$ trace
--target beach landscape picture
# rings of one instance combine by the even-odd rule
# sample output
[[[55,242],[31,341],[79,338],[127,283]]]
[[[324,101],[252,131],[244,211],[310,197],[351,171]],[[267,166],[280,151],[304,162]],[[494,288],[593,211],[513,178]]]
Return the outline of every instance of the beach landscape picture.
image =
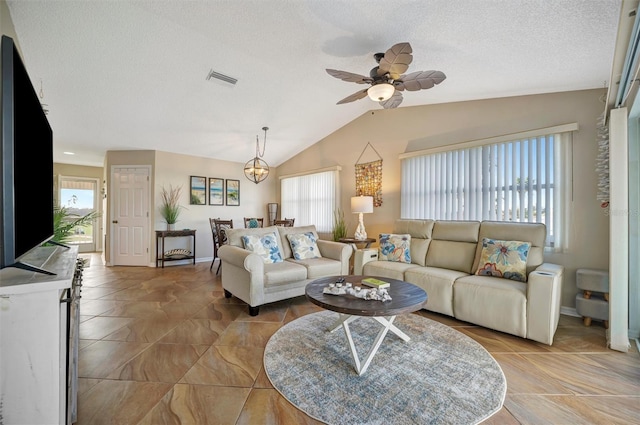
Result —
[[[206,205],[206,178],[198,176],[191,176],[190,181],[190,205]]]
[[[239,191],[240,181],[238,180],[226,179],[226,205],[231,206],[238,206],[240,203],[240,195]]]
[[[224,180],[220,178],[209,178],[209,205],[224,205],[223,190],[224,192]]]

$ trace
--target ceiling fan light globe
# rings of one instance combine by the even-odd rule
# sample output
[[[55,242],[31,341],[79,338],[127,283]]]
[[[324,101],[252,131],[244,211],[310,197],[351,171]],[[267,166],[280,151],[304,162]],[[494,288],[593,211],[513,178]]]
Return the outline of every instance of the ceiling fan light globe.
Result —
[[[372,86],[367,90],[367,94],[371,100],[381,102],[389,99],[393,95],[395,91],[395,87],[388,83],[380,83]]]

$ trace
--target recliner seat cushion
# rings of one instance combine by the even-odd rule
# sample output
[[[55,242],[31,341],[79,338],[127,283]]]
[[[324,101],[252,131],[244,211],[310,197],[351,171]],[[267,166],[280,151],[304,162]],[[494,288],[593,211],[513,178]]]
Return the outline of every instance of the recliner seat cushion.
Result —
[[[473,275],[457,279],[453,288],[453,302],[456,319],[465,321],[489,328],[526,338],[527,290],[526,283],[499,278]]]
[[[372,276],[384,277],[401,280],[404,280],[404,275],[407,270],[420,267],[414,264],[385,261],[371,261],[373,262],[366,263],[363,268],[363,275]]]
[[[405,271],[404,276],[404,280],[418,286],[426,291],[428,298],[425,306],[428,310],[452,316],[454,316],[453,295],[453,287],[456,279],[469,275],[460,271],[431,267],[416,267]]]

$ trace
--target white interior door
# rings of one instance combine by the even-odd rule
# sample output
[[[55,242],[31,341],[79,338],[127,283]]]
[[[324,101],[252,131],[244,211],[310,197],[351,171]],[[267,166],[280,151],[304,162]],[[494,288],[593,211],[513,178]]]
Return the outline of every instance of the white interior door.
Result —
[[[112,236],[111,263],[115,265],[136,266],[147,266],[149,262],[149,216],[150,168],[145,166],[117,167],[112,168],[111,178],[112,184],[112,209],[111,220]]]

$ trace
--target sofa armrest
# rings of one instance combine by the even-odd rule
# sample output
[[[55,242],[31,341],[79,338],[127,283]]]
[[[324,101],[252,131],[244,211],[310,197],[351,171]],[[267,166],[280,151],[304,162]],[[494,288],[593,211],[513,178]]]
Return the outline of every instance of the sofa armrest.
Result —
[[[564,269],[562,266],[549,263],[544,263],[529,274],[527,288],[527,338],[550,345],[552,345],[555,332],[558,324],[560,312],[561,293]]]
[[[355,251],[354,264],[354,268],[353,275],[362,275],[364,266],[366,264],[369,262],[378,260],[378,250],[374,248],[367,248],[363,249],[359,249]]]
[[[342,262],[341,263],[342,274],[349,274],[350,259],[353,252],[352,247],[348,244],[338,242],[318,239],[317,242],[318,247],[322,256],[328,258]]]
[[[223,288],[253,307],[260,305],[264,302],[264,261],[260,256],[242,248],[230,245],[222,245],[219,249],[218,254],[222,263],[221,267],[222,271],[222,284]]]

